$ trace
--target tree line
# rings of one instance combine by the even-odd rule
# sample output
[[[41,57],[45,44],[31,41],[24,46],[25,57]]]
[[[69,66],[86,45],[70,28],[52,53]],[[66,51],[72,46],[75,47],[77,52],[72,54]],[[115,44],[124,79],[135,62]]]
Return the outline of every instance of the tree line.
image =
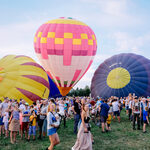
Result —
[[[73,89],[68,93],[68,96],[90,96],[91,91],[90,90],[89,86],[85,86],[85,88],[81,89],[83,88],[79,88]]]

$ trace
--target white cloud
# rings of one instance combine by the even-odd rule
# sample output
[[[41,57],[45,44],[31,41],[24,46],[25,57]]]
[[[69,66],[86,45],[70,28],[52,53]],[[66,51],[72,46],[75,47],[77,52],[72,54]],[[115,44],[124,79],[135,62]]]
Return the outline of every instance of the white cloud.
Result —
[[[0,34],[1,32],[0,41],[0,47],[1,57],[5,56],[6,55],[12,54],[19,55],[27,55],[31,57],[37,61],[36,55],[34,51],[33,42],[34,35],[36,31],[39,26],[39,22],[33,21],[29,21],[29,22],[5,25],[6,26],[0,26]]]
[[[140,20],[144,19],[139,16],[137,18],[136,14],[129,13],[129,7],[130,9],[134,8],[135,3],[134,5],[131,1],[127,0],[80,0],[83,2],[88,3],[95,6],[96,10],[91,12],[90,10],[87,18],[87,16],[83,17],[85,21],[86,20],[90,22],[95,24],[94,25],[101,27],[129,27],[133,26],[132,27],[140,25],[144,22]]]
[[[113,34],[112,34],[109,36],[110,40],[113,40],[115,44],[113,49],[111,50],[118,52],[118,53],[121,52],[129,52],[133,53],[142,54],[143,51],[142,48],[143,47],[149,43],[150,43],[150,33],[144,34],[146,35],[136,36],[134,34],[134,36],[129,33],[125,32],[117,32]]]

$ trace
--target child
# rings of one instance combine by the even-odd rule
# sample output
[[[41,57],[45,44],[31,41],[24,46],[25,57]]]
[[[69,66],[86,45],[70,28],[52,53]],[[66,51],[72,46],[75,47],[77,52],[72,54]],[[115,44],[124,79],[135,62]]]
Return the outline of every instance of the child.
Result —
[[[0,113],[0,137],[2,135],[3,125],[4,125],[3,121],[3,117],[1,111]]]
[[[3,123],[4,123],[5,134],[5,138],[8,138],[8,120],[9,122],[8,118],[9,120],[9,115],[8,111],[10,110],[6,109],[4,113]]]
[[[31,114],[31,115],[29,119],[30,121],[29,126],[29,130],[28,141],[30,141],[30,136],[33,135],[33,141],[35,141],[36,131],[36,122],[37,116],[34,109],[33,111],[32,109]]]
[[[146,133],[146,124],[149,124],[148,113],[148,107],[146,106],[144,111],[143,112],[143,123],[144,121],[143,128],[143,133]]]
[[[110,128],[111,120],[111,112],[108,113],[107,123],[108,131],[111,131],[111,126]]]

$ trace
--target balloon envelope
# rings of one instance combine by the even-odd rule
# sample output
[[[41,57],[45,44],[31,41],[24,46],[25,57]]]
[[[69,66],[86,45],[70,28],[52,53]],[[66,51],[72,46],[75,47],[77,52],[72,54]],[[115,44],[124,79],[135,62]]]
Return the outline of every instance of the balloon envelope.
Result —
[[[61,97],[61,95],[58,88],[57,87],[50,77],[48,76],[50,87],[50,92],[49,96],[50,98],[54,98]]]
[[[44,24],[40,26],[35,35],[34,41],[34,45],[35,51],[42,65],[47,72],[50,77],[55,83],[63,96],[65,96],[71,89],[82,77],[87,71],[91,65],[95,56],[97,48],[96,38],[94,33],[90,27],[83,23],[79,21],[75,20],[71,18],[62,18],[58,19],[49,21]]]
[[[122,53],[124,54],[115,55],[108,59],[103,62],[98,68],[95,72],[92,80],[91,87],[91,91],[92,97],[96,97],[99,96],[104,98],[112,96],[122,97],[126,97],[130,93],[135,93],[136,96],[149,96],[150,94],[150,60],[149,60],[142,56],[130,53]]]
[[[3,97],[7,97],[11,99],[15,99],[20,100],[18,99],[22,98],[25,100],[30,104],[34,101],[39,100],[43,98],[48,98],[49,94],[49,84],[47,75],[43,68],[38,64],[31,58],[26,56],[20,55],[19,56],[13,55],[9,55],[0,59],[0,99],[3,99]]]

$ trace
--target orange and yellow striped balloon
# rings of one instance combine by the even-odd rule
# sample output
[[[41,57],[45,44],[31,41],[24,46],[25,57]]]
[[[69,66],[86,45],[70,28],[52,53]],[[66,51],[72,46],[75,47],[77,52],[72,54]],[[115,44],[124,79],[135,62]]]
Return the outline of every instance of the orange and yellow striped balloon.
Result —
[[[22,98],[28,102],[30,104],[34,101],[44,98],[48,98],[50,90],[49,87],[49,83],[47,74],[44,69],[31,58],[26,56],[20,55],[19,56],[13,55],[9,55],[0,59],[0,99],[3,100],[3,97],[7,97],[11,99],[15,99],[20,100],[18,99]]]

